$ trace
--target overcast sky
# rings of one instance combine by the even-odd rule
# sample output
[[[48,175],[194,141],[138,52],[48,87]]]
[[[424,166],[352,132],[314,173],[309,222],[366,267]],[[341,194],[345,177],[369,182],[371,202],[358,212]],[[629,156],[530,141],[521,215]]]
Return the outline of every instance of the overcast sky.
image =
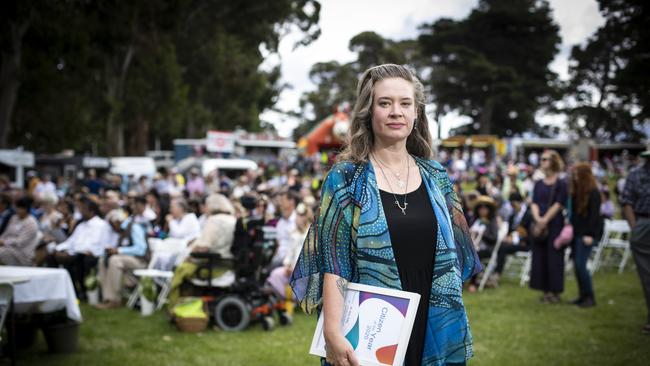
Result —
[[[402,0],[397,2],[393,0],[321,0],[320,25],[322,33],[318,40],[307,46],[293,50],[293,45],[300,35],[295,33],[288,34],[280,43],[279,54],[268,57],[264,66],[282,64],[282,81],[292,86],[281,93],[277,106],[281,110],[299,111],[299,98],[306,91],[315,89],[315,85],[308,78],[309,70],[314,63],[334,60],[343,63],[355,60],[355,54],[348,50],[349,39],[364,31],[373,31],[386,38],[397,40],[415,38],[418,34],[417,27],[423,23],[430,23],[442,17],[450,17],[458,20],[466,17],[477,4],[478,0]],[[549,0],[554,17],[559,26],[562,39],[561,50],[550,67],[563,78],[567,77],[568,56],[573,45],[583,43],[604,21],[598,10],[598,6],[596,0]],[[261,115],[262,120],[273,122],[282,136],[289,136],[299,121],[284,116],[269,110]],[[453,115],[447,115],[442,122],[442,136],[446,137],[449,129],[462,123],[463,119]],[[435,123],[431,123],[432,132],[437,130]]]

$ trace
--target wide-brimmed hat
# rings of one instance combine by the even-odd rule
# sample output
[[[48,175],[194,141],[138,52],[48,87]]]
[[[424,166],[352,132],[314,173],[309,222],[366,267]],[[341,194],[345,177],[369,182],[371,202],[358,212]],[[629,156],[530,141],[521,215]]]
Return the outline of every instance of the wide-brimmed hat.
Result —
[[[475,207],[482,205],[488,206],[490,208],[496,208],[496,203],[494,199],[490,197],[485,195],[480,195],[475,202]]]
[[[473,210],[475,216],[479,217],[479,211],[481,206],[486,206],[489,210],[489,217],[491,218],[496,215],[496,203],[494,199],[490,197],[485,195],[480,195],[474,203]]]
[[[507,168],[506,173],[508,175],[518,175],[519,173],[519,169],[517,166],[513,165],[512,165]]]

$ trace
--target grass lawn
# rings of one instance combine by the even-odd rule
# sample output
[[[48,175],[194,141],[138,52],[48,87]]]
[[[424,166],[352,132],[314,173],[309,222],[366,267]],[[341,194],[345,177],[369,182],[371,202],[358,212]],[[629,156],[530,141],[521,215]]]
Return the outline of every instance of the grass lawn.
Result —
[[[543,305],[536,300],[540,294],[507,281],[497,290],[487,290],[483,293],[464,295],[475,342],[475,357],[469,362],[473,365],[650,365],[650,336],[641,335],[640,330],[646,315],[642,292],[635,270],[629,268],[622,276],[612,272],[598,273],[594,279],[598,305],[590,309],[581,309],[567,304]],[[241,333],[229,333],[213,330],[198,334],[184,334],[176,331],[160,312],[149,318],[142,318],[138,312],[125,309],[110,311],[99,311],[83,305],[82,310],[85,320],[81,327],[79,350],[71,355],[55,355],[47,353],[47,348],[40,332],[36,345],[18,354],[18,365],[49,365],[53,366],[88,365],[118,366],[145,365],[318,365],[317,359],[307,354],[316,319],[299,314],[291,327],[279,327],[271,332],[264,332],[258,324]],[[570,276],[566,282],[565,300],[571,300],[576,294],[576,283]]]

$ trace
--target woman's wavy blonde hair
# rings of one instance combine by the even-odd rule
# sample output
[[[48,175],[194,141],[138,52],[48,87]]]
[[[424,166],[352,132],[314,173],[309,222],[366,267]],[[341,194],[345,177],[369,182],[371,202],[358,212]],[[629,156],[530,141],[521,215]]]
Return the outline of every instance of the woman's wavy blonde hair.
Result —
[[[425,98],[423,85],[411,70],[404,66],[392,64],[384,64],[367,69],[360,78],[357,88],[356,97],[356,102],[353,109],[352,119],[344,147],[337,160],[358,163],[366,162],[374,144],[374,135],[372,129],[372,109],[374,94],[374,87],[377,82],[390,78],[401,78],[412,83],[414,90],[414,96],[416,111],[416,125],[407,139],[406,146],[408,153],[426,159],[430,159],[434,156],[431,146],[431,138],[428,125],[428,120],[425,113]]]

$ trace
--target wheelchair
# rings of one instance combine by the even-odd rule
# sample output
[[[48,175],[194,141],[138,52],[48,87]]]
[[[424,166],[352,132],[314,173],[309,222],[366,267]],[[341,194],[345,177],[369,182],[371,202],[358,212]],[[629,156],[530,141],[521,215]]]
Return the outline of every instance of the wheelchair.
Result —
[[[233,249],[234,259],[225,259],[214,253],[191,253],[190,255],[201,262],[194,277],[182,286],[182,292],[189,293],[193,296],[200,296],[206,304],[211,320],[221,329],[227,331],[242,331],[254,322],[260,322],[264,330],[272,330],[275,326],[274,312],[278,314],[280,325],[290,324],[291,319],[284,309],[284,302],[279,301],[270,289],[265,287],[265,281],[269,274],[267,268],[276,250],[275,228],[263,226],[262,220],[248,218],[242,222],[238,221]],[[225,273],[217,277],[212,276],[217,269],[230,268]]]

